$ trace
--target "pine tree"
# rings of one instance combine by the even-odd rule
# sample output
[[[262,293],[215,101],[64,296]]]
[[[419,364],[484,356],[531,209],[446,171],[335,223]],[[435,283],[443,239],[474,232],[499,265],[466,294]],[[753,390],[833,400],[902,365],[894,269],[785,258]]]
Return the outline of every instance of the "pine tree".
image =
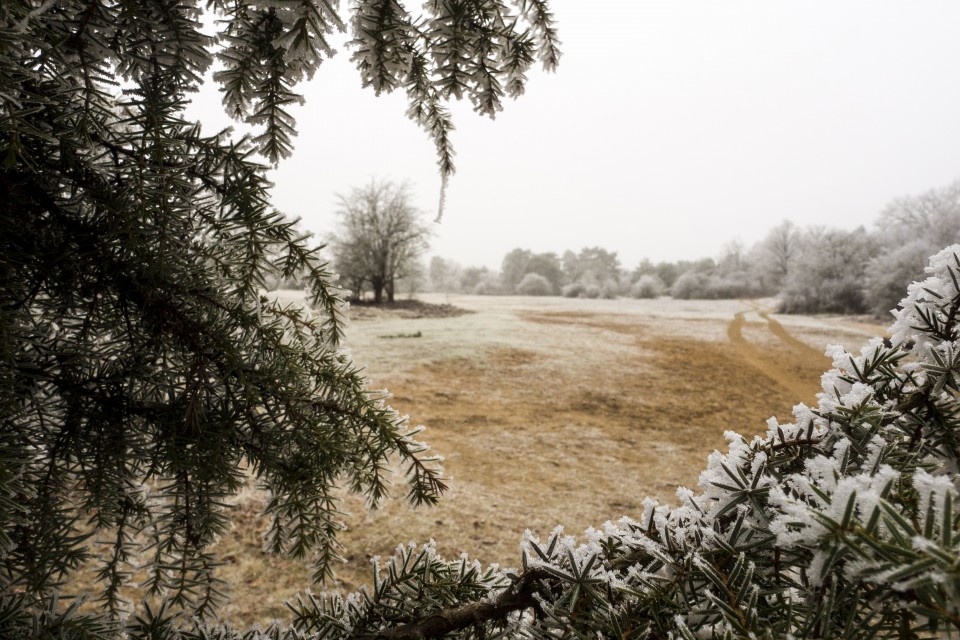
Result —
[[[378,92],[402,89],[410,99],[409,115],[434,139],[443,177],[453,172],[446,99],[467,97],[481,113],[493,116],[506,96],[522,94],[527,71],[538,57],[550,69],[559,57],[553,22],[545,0],[428,1],[418,17],[396,0],[355,0],[343,14],[336,3],[321,0],[6,0],[0,3],[0,483],[0,637],[160,637],[210,616],[223,596],[210,546],[230,523],[226,502],[252,476],[268,492],[266,545],[272,552],[314,557],[318,577],[326,574],[337,553],[338,485],[363,494],[373,506],[387,494],[386,463],[396,457],[406,469],[408,497],[412,503],[433,503],[445,487],[437,464],[406,423],[373,394],[342,349],[342,299],[316,249],[290,220],[271,208],[263,158],[273,163],[290,154],[295,125],[289,107],[302,101],[295,90],[331,52],[329,37],[350,27],[352,55],[364,82]],[[183,107],[216,60],[225,109],[256,128],[253,136],[234,140],[227,131],[211,134],[183,118]],[[261,294],[266,276],[304,277],[313,311],[279,304]],[[91,560],[101,603],[92,609],[80,608],[70,589],[76,571]],[[145,567],[149,606],[129,604],[123,596],[137,566]],[[213,14],[220,31],[207,34],[202,25]]]

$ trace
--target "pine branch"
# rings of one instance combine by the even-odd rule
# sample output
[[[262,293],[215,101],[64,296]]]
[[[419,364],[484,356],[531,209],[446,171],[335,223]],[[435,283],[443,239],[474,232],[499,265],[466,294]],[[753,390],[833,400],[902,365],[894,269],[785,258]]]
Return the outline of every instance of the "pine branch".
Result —
[[[489,623],[503,622],[511,614],[527,609],[539,610],[539,604],[535,596],[541,589],[537,583],[549,580],[552,576],[545,570],[534,568],[525,571],[508,587],[490,602],[476,602],[463,606],[431,613],[416,621],[398,626],[359,636],[358,640],[424,640],[442,637],[470,627],[482,628]]]

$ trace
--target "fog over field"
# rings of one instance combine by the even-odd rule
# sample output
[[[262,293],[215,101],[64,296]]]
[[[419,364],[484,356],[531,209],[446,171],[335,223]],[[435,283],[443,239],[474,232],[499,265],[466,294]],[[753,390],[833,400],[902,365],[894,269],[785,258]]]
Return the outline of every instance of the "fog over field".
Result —
[[[954,25],[960,24],[960,4],[940,1],[815,0],[798,3],[749,0],[701,1],[556,0],[550,4],[558,22],[563,55],[555,75],[531,70],[528,91],[517,101],[508,100],[494,122],[473,113],[469,103],[451,103],[458,172],[450,182],[444,222],[435,228],[434,252],[462,263],[495,268],[503,255],[518,245],[540,252],[601,246],[618,253],[624,263],[717,257],[730,240],[752,245],[772,226],[786,219],[798,225],[869,226],[890,200],[948,184],[960,176],[955,150],[960,146],[960,125],[955,117],[960,91],[953,65],[960,56]],[[325,62],[304,90],[306,105],[290,108],[300,127],[293,157],[273,171],[275,205],[321,236],[332,229],[336,195],[375,178],[412,181],[416,205],[434,217],[440,190],[433,145],[406,115],[402,91],[376,98],[362,86],[346,54]],[[208,121],[232,124],[220,114],[219,95],[211,85],[189,112]]]

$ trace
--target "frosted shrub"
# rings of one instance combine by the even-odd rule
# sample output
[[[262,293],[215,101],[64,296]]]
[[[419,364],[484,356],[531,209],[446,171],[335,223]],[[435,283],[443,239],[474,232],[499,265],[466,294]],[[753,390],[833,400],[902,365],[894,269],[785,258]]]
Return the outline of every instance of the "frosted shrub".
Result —
[[[520,295],[537,296],[546,296],[553,295],[553,288],[548,279],[541,275],[536,273],[526,273],[516,287],[516,293]]]
[[[563,297],[595,299],[600,298],[611,299],[616,298],[619,292],[619,284],[613,280],[609,280],[600,285],[595,282],[577,282],[569,284],[563,287],[562,293]]]
[[[663,295],[665,287],[661,278],[654,274],[644,274],[630,287],[630,293],[631,297],[645,299],[656,298]]]
[[[292,606],[298,631],[324,638],[508,637],[513,638],[914,638],[955,637],[960,630],[960,509],[957,486],[960,457],[960,244],[932,257],[925,282],[911,285],[887,342],[875,339],[854,355],[837,346],[827,349],[834,367],[823,375],[817,408],[796,405],[792,424],[769,420],[765,435],[750,439],[729,431],[727,453],[713,452],[699,480],[699,492],[679,488],[677,508],[646,500],[642,512],[587,531],[580,540],[564,534],[560,527],[542,539],[528,532],[523,540],[519,569],[505,571],[466,559],[443,561],[431,545],[401,547],[386,564],[376,563],[372,589],[349,597],[304,594]]]
[[[707,276],[699,272],[688,271],[677,278],[672,287],[670,292],[672,297],[680,299],[686,299],[703,298],[707,283]]]
[[[492,286],[486,281],[481,281],[475,285],[471,293],[474,295],[491,295],[495,293]]]
[[[600,297],[607,299],[613,299],[617,298],[621,290],[620,284],[616,280],[611,278],[604,281],[600,288]]]
[[[498,295],[503,293],[500,286],[500,280],[497,274],[488,272],[481,275],[478,281],[471,290],[472,295]]]
[[[729,299],[758,296],[762,293],[759,286],[744,271],[725,275],[709,277],[705,284],[702,297],[713,299]]]
[[[565,285],[562,289],[562,293],[563,297],[574,298],[581,297],[584,290],[584,286],[580,282],[576,282]]]
[[[595,284],[589,284],[584,286],[579,296],[580,298],[595,299],[601,297],[601,287]]]

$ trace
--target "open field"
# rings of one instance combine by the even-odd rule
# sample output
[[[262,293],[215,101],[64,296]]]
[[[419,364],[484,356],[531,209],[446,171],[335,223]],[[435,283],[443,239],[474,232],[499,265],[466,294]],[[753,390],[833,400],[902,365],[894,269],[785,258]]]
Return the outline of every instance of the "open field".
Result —
[[[413,510],[397,499],[376,512],[366,512],[361,501],[346,498],[348,563],[338,571],[338,587],[353,590],[368,580],[370,556],[389,554],[397,544],[436,538],[439,551],[448,557],[466,553],[486,563],[519,564],[518,545],[525,528],[546,535],[559,523],[573,535],[623,515],[639,515],[646,496],[672,503],[677,485],[694,488],[708,453],[725,446],[723,432],[761,433],[770,415],[789,422],[794,403],[813,403],[828,360],[822,355],[826,344],[842,344],[853,350],[884,327],[841,317],[776,316],[769,312],[773,301],[592,300],[424,295],[426,302],[454,305],[471,313],[447,317],[416,317],[368,307],[354,308],[347,341],[356,361],[366,366],[374,388],[387,388],[394,394],[393,406],[428,428],[421,437],[443,456],[451,489],[438,508]],[[247,622],[285,616],[282,601],[308,585],[309,570],[301,564],[269,557],[260,552],[257,497],[252,494],[238,501],[238,524],[221,545],[228,563],[222,574],[233,586],[233,601],[223,613],[230,619]]]

